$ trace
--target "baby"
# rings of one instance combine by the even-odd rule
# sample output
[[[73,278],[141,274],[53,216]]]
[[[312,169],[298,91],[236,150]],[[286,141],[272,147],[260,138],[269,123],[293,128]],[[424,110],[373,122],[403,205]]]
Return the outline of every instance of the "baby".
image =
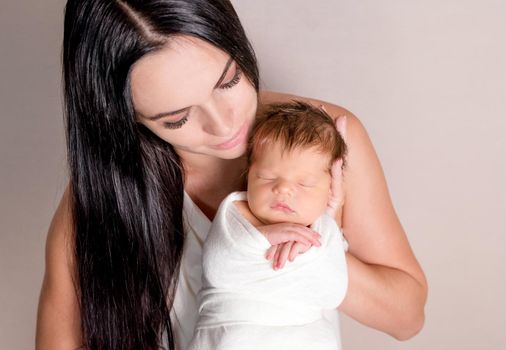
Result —
[[[332,120],[325,112],[302,102],[291,103],[272,105],[256,122],[251,133],[248,150],[249,167],[247,192],[233,192],[221,203],[204,245],[203,258],[203,287],[199,294],[199,317],[194,335],[188,349],[193,350],[298,349],[333,350],[341,348],[333,324],[323,316],[323,310],[336,308],[344,298],[348,282],[342,235],[335,221],[325,211],[331,192],[331,165],[345,154],[345,145]],[[271,245],[294,239],[307,247],[311,244],[316,245],[280,270],[273,269],[265,256]],[[319,241],[307,234],[306,225],[319,234]],[[298,231],[306,234],[288,234]]]

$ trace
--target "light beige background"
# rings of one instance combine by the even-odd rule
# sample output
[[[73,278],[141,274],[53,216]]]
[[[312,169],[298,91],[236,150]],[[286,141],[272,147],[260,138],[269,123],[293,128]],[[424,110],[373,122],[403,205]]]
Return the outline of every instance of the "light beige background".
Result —
[[[234,0],[235,5],[259,56],[263,84],[266,88],[321,98],[344,106],[356,114],[366,126],[381,158],[395,205],[415,251],[426,272],[430,285],[426,324],[422,332],[412,340],[400,342],[343,317],[344,349],[465,349],[506,349],[506,243],[502,240],[506,233],[506,20],[506,2],[501,0],[349,1],[312,1]],[[31,349],[33,345],[37,300],[44,268],[44,245],[47,228],[66,181],[64,141],[62,124],[59,59],[62,34],[63,0],[25,1],[2,1],[0,9],[0,247],[0,349]]]

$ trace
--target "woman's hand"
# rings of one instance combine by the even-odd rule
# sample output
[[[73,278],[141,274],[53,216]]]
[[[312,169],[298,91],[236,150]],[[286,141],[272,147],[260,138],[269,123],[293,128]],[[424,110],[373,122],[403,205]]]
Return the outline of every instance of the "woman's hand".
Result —
[[[331,193],[327,207],[326,213],[334,219],[344,203],[343,175],[343,159],[338,159],[333,165],[331,169],[332,180],[331,189]],[[346,144],[346,132],[347,120],[345,115],[343,115],[338,117],[335,121],[336,128],[339,133]],[[325,111],[325,109],[322,105],[320,108]]]

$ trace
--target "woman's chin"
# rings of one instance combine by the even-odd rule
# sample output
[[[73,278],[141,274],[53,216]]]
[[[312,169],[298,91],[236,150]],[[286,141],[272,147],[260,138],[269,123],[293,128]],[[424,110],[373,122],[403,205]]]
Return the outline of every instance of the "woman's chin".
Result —
[[[212,153],[215,157],[222,159],[226,159],[230,160],[232,159],[236,159],[242,156],[246,153],[246,149],[247,145],[245,144],[240,144],[242,145],[237,145],[237,146],[230,149],[224,150],[213,150]]]

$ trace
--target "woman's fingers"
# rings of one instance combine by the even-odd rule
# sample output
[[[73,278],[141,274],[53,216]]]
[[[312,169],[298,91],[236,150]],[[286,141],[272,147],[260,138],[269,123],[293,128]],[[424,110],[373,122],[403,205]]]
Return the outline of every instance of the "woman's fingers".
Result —
[[[327,209],[327,214],[334,218],[338,210],[342,205],[344,201],[342,175],[342,168],[343,160],[339,159],[332,165],[331,172],[332,179],[331,188],[331,195],[328,202]]]
[[[346,115],[340,115],[335,121],[336,128],[339,133],[341,136],[344,142],[346,142],[346,133],[347,123],[347,119]]]
[[[343,163],[343,159],[338,159],[333,165],[331,169],[332,180],[331,189],[331,193],[327,207],[326,211],[329,216],[334,217],[344,202],[344,196],[342,183],[343,171],[342,173]],[[346,115],[339,115],[335,120],[335,126],[341,137],[346,144],[346,137],[347,119]],[[326,110],[323,104],[319,107],[324,111]]]
[[[328,204],[327,208],[327,212],[330,216],[334,217],[344,202],[343,177],[343,173],[342,169],[343,165],[343,159],[338,159],[333,165],[331,169],[332,180],[331,189],[331,195]],[[342,137],[344,142],[346,142],[346,128],[347,120],[345,115],[338,117],[335,122],[336,128]]]
[[[336,117],[335,120],[335,125],[337,130],[340,134],[344,141],[346,142],[346,136],[347,118],[345,114]],[[326,107],[322,104],[318,106],[321,110],[328,114]],[[333,117],[332,114],[331,117]]]

